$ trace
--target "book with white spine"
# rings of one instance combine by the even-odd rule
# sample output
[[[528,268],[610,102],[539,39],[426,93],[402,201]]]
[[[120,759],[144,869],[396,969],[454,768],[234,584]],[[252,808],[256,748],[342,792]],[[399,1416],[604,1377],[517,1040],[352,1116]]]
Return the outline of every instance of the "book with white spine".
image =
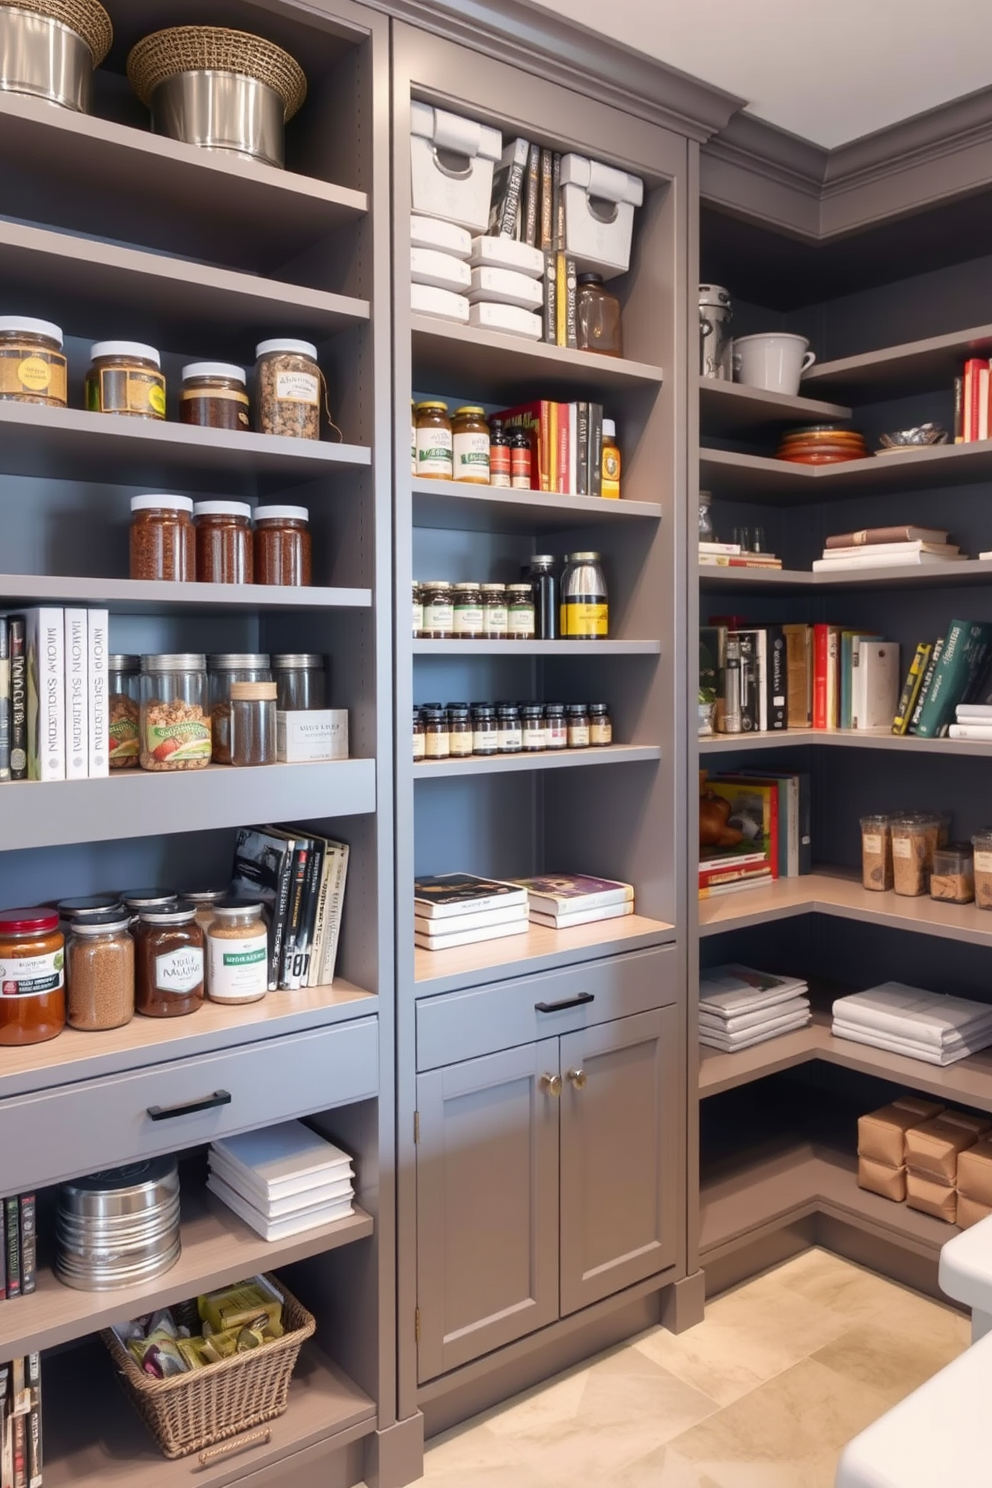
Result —
[[[66,753],[66,779],[87,779],[89,772],[89,732],[88,621],[86,609],[67,607],[63,610],[64,622]]]
[[[88,651],[89,745],[88,758],[88,774],[91,779],[109,776],[110,723],[108,657],[109,653],[109,612],[102,608],[91,608],[87,613]]]

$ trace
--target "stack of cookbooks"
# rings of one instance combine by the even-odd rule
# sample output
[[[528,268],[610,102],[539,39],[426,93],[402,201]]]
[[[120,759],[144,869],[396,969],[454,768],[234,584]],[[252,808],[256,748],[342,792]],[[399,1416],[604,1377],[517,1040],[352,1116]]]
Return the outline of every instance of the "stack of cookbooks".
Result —
[[[729,1053],[752,1046],[807,1025],[811,1018],[807,983],[800,979],[763,972],[740,964],[726,964],[701,973],[699,988],[699,1040],[701,1044]]]
[[[289,1121],[213,1142],[209,1150],[208,1189],[267,1241],[274,1241],[348,1216],[353,1212],[354,1172],[351,1156],[299,1121]]]
[[[570,929],[580,925],[627,916],[634,912],[634,892],[632,884],[578,874],[557,874],[514,880],[528,895],[530,922],[558,930]]]
[[[434,952],[525,933],[529,929],[527,892],[515,883],[494,880],[467,873],[450,873],[418,877],[415,881],[415,946]]]
[[[867,568],[909,566],[930,566],[963,561],[967,558],[950,540],[949,531],[907,525],[858,530],[828,537],[821,558],[812,564],[814,572],[828,573]]]
[[[699,545],[699,565],[706,566],[739,567],[777,569],[782,569],[782,560],[773,554],[762,551],[757,552],[744,549],[740,543],[724,543],[716,541],[700,540]]]

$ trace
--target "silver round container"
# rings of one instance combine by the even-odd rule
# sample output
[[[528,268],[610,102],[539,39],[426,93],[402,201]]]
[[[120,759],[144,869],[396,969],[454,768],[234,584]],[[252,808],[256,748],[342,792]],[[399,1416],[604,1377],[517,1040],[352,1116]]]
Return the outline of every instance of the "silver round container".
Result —
[[[181,1252],[179,1179],[176,1158],[166,1157],[139,1162],[65,1183],[60,1188],[56,1228],[57,1250],[54,1272],[64,1284],[83,1290],[112,1290],[153,1278],[172,1268]]]
[[[209,150],[227,152],[282,168],[284,164],[284,100],[278,92],[260,80],[238,73],[214,70],[201,70],[176,74],[167,78],[155,89],[151,104],[154,132]]]
[[[177,1262],[181,1253],[181,1244],[178,1235],[172,1246],[156,1255],[152,1260],[126,1265],[119,1265],[112,1271],[100,1272],[87,1267],[78,1267],[70,1261],[64,1261],[60,1254],[56,1260],[54,1273],[62,1283],[74,1289],[90,1291],[103,1291],[125,1288],[154,1278],[170,1270]]]
[[[83,37],[59,21],[24,9],[0,6],[0,91],[31,95],[79,112],[90,112],[92,91],[93,54]]]
[[[61,1184],[59,1195],[59,1209],[62,1214],[91,1217],[98,1221],[142,1214],[179,1194],[178,1166],[175,1157],[168,1156],[138,1162],[116,1169],[106,1170]]]

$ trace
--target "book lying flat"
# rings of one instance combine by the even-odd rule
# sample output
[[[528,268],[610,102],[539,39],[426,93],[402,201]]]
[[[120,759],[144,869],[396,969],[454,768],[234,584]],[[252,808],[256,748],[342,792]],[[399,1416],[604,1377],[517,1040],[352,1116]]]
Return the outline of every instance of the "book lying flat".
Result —
[[[468,913],[452,917],[438,919],[415,914],[414,929],[420,934],[432,937],[475,929],[482,929],[520,920],[526,913],[526,906],[516,902],[493,909]]]
[[[699,1029],[698,1041],[705,1046],[716,1048],[722,1052],[731,1053],[754,1046],[769,1039],[803,1028],[811,1021],[811,1013],[808,1010],[771,1021],[762,1028],[757,1028],[740,1035],[729,1035],[707,1030]]]
[[[987,719],[980,722],[960,722],[950,725],[948,729],[948,737],[952,739],[958,739],[982,741],[992,741],[992,720]]]
[[[625,903],[601,906],[558,915],[548,914],[532,909],[529,916],[531,922],[560,930],[564,930],[582,925],[633,915],[634,907],[632,900]]]
[[[354,1207],[351,1199],[340,1200],[316,1210],[310,1210],[303,1214],[278,1220],[269,1220],[232,1190],[214,1173],[207,1177],[207,1188],[212,1192],[259,1235],[271,1242],[347,1217],[353,1213]]]
[[[415,914],[423,918],[442,919],[514,904],[526,905],[527,899],[526,891],[517,883],[494,880],[471,874],[454,872],[440,875],[423,876],[416,879],[414,884]]]
[[[925,551],[915,551],[904,553],[884,553],[876,558],[869,549],[869,556],[864,558],[852,556],[823,558],[815,560],[812,565],[813,572],[831,572],[875,568],[890,568],[900,566],[932,566],[967,561],[967,556],[960,553],[939,554]]]
[[[700,886],[698,890],[698,896],[700,900],[727,893],[751,889],[757,889],[773,882],[771,869],[767,868],[761,872],[731,881],[719,882],[711,882],[704,886]]]
[[[770,1008],[762,1008],[727,1017],[708,1011],[705,1005],[699,1006],[699,1029],[720,1032],[729,1035],[754,1030],[766,1025],[772,1017],[778,1018],[811,1011],[808,998],[805,994],[796,994]]]
[[[633,886],[627,883],[578,874],[555,874],[515,880],[528,894],[530,908],[546,914],[559,914],[572,908],[592,909],[602,906],[632,901],[634,896]]]
[[[303,1190],[298,1193],[275,1199],[268,1199],[242,1181],[241,1177],[218,1159],[216,1154],[210,1156],[209,1171],[267,1220],[276,1221],[316,1210],[322,1210],[329,1205],[354,1198],[354,1185],[352,1177],[348,1176],[336,1181]]]
[[[699,977],[699,1008],[727,1018],[777,1005],[807,991],[807,984],[803,979],[764,972],[736,962],[708,969]]]
[[[529,929],[529,921],[525,911],[519,920],[481,929],[469,930],[454,930],[448,934],[433,936],[428,936],[415,932],[414,940],[417,947],[428,950],[435,951],[450,949],[526,933]]]
[[[915,541],[946,544],[950,535],[948,531],[907,525],[865,529],[827,537],[824,547],[831,549],[856,546]]]
[[[832,1008],[834,1019],[909,1040],[939,1045],[955,1034],[965,1036],[972,1028],[992,1026],[992,1005],[931,992],[894,981],[888,981],[873,988],[836,999]]]
[[[350,1168],[352,1160],[350,1155],[299,1121],[287,1121],[253,1131],[216,1140],[212,1144],[212,1150],[218,1152],[235,1168],[246,1172],[256,1184],[263,1186],[273,1197],[280,1186],[317,1173],[328,1173],[340,1168]]]

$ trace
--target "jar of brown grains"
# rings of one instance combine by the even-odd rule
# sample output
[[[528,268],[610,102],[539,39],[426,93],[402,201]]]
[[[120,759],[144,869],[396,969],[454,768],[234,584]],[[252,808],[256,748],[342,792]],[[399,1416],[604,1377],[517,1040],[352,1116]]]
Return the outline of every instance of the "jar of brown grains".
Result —
[[[230,1004],[243,1004],[261,1000],[268,991],[268,938],[260,903],[231,897],[219,901],[214,905],[215,916],[207,931],[207,981],[209,998],[213,1001]]]
[[[242,367],[216,362],[200,362],[186,365],[182,370],[182,386],[179,408],[181,422],[190,425],[239,431],[250,431],[249,400],[246,387],[246,373]]]
[[[193,521],[196,537],[196,571],[199,582],[238,584],[253,583],[253,552],[251,530],[251,508],[247,503],[230,500],[208,500],[194,504]]]
[[[254,558],[254,582],[260,584],[306,586],[312,583],[311,540],[308,509],[302,506],[282,505],[258,506],[255,511]]]
[[[71,924],[67,947],[67,1022],[74,1028],[89,1031],[117,1028],[129,1022],[134,1013],[135,981],[134,943],[128,930],[129,920],[124,911],[111,911],[75,920]]]
[[[114,769],[137,767],[139,763],[140,743],[140,682],[141,660],[139,655],[109,654],[108,659],[108,678],[110,719],[109,738],[109,768]]]
[[[91,364],[87,372],[85,384],[86,408],[93,412],[164,420],[166,416],[166,380],[161,371],[160,355],[156,349],[142,343],[126,341],[107,341],[94,344],[91,348]]]
[[[215,763],[232,764],[231,702],[232,684],[248,682],[259,683],[272,681],[269,655],[262,653],[218,653],[207,656],[208,700],[212,734],[212,758]]]
[[[143,911],[135,931],[136,971],[136,1010],[148,1016],[169,1017],[193,1013],[203,1004],[205,971],[204,933],[195,918],[195,906],[183,900],[168,907]]]
[[[63,352],[63,335],[60,327],[46,321],[17,316],[0,316],[0,400],[31,403],[63,408],[67,406],[67,362]]]
[[[190,582],[196,579],[192,499],[181,495],[150,494],[131,497],[130,562],[130,578],[137,580]]]
[[[289,338],[276,338],[260,342],[256,348],[256,421],[260,433],[317,440],[320,436],[320,410],[322,377],[317,361],[317,347],[306,341]]]
[[[211,754],[211,726],[206,707],[206,672],[204,655],[191,653],[142,656],[140,723],[140,763],[142,768],[154,771],[198,769],[209,765]]]

